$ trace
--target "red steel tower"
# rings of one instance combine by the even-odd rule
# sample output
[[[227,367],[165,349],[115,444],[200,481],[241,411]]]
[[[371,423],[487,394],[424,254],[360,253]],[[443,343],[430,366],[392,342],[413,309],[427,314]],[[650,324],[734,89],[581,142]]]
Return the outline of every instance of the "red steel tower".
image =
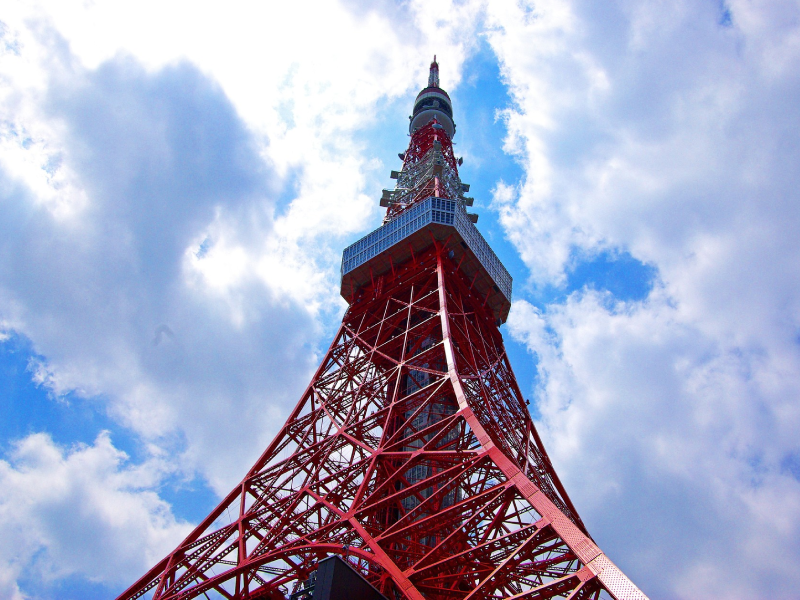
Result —
[[[402,170],[391,172],[398,185],[384,192],[380,204],[388,209],[382,226],[343,251],[341,293],[349,304],[341,325],[318,370],[280,432],[235,490],[169,555],[163,559],[119,598],[260,598],[282,600],[298,590],[325,557],[338,554],[389,600],[599,598],[604,590],[618,600],[647,598],[594,543],[549,461],[510,366],[499,329],[509,312],[512,278],[476,228],[477,216],[465,210],[474,203],[460,177],[451,141],[456,131],[449,95],[439,87],[438,66],[434,58],[427,87],[417,95],[410,124],[410,145],[402,155]]]

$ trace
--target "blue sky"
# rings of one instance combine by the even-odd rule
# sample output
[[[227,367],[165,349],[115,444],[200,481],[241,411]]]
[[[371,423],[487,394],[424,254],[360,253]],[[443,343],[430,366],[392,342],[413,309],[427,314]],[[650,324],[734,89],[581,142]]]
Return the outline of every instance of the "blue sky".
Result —
[[[558,472],[598,544],[651,598],[792,598],[800,582],[792,565],[800,562],[800,279],[798,169],[800,162],[800,5],[788,0],[765,3],[707,0],[588,2],[576,0],[367,3],[196,4],[11,0],[0,15],[0,598],[106,598],[123,589],[171,548],[240,478],[276,432],[312,374],[344,311],[336,281],[342,248],[380,224],[379,196],[407,143],[407,116],[433,54],[439,57],[442,84],[453,97],[462,177],[476,199],[479,227],[514,276],[514,305],[503,332],[515,371]]]

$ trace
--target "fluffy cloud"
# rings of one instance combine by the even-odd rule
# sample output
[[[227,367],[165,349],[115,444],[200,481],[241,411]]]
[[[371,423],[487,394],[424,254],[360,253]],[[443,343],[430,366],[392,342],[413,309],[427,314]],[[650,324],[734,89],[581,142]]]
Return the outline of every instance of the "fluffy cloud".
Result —
[[[434,40],[440,55],[453,56],[449,82],[456,84],[475,7],[419,4],[402,9],[403,36],[395,25],[390,7],[378,11],[330,4],[310,8],[289,3],[268,8],[245,3],[214,7],[45,2],[13,3],[9,7],[3,29],[0,166],[4,214],[0,295],[6,325],[28,336],[46,361],[44,381],[58,393],[74,390],[85,396],[105,396],[115,416],[147,439],[170,436],[188,448],[185,460],[201,469],[219,492],[229,487],[275,431],[275,423],[304,386],[317,359],[319,335],[344,307],[336,291],[339,251],[346,240],[377,217],[377,207],[364,188],[378,189],[375,159],[365,157],[361,134],[377,121],[377,106],[413,90]],[[409,51],[419,44],[426,56]]]
[[[597,540],[649,594],[666,598],[726,598],[791,597],[799,582],[795,573],[774,561],[776,554],[793,563],[800,559],[800,485],[797,468],[800,377],[800,263],[795,235],[800,221],[796,164],[800,158],[797,4],[701,3],[628,3],[538,2],[525,8],[513,3],[491,3],[492,40],[515,103],[505,114],[509,128],[508,149],[517,154],[527,170],[523,182],[498,187],[495,202],[507,233],[532,271],[528,286],[566,285],[577,258],[608,250],[625,251],[657,269],[658,280],[644,303],[625,303],[605,294],[579,289],[564,303],[535,307],[517,301],[510,322],[511,333],[538,355],[538,400],[548,447]]]
[[[5,328],[29,338],[38,357],[34,379],[57,395],[89,399],[134,434],[149,456],[168,456],[174,470],[189,477],[196,472],[218,493],[226,493],[268,442],[305,385],[344,305],[336,290],[339,256],[345,242],[378,218],[376,198],[387,169],[365,151],[364,135],[381,119],[379,109],[416,90],[432,53],[450,58],[449,82],[455,86],[476,8],[420,5],[371,8],[330,3],[324,5],[228,3],[223,6],[13,1],[5,7],[0,35],[0,266],[0,320]],[[104,578],[54,550],[48,554],[52,573]],[[152,561],[154,544],[140,537],[130,539]],[[154,496],[141,507],[157,520],[162,507]],[[24,565],[4,572],[11,590]],[[121,529],[108,531],[108,544],[123,543]],[[55,489],[53,501],[70,502]]]
[[[45,381],[59,394],[73,389],[85,396],[107,396],[113,413],[148,440],[179,433],[187,439],[191,459],[206,464],[213,483],[227,487],[228,458],[215,466],[212,440],[258,446],[269,434],[268,421],[298,386],[285,373],[306,373],[313,365],[314,353],[304,346],[317,327],[307,306],[274,290],[255,274],[241,273],[235,287],[205,284],[214,272],[205,266],[226,250],[231,237],[251,255],[258,256],[274,225],[275,177],[260,157],[255,142],[219,89],[190,66],[182,63],[149,76],[131,59],[121,58],[52,86],[45,102],[45,123],[56,123],[61,130],[60,147],[51,150],[52,138],[32,141],[50,155],[56,177],[66,168],[82,201],[65,208],[44,202],[22,183],[8,176],[3,201],[1,286],[9,325],[29,336],[47,360]],[[226,260],[227,273],[236,272],[236,255]],[[247,422],[261,424],[244,434],[236,431]],[[268,381],[273,383],[271,398],[262,396]],[[285,342],[279,349],[269,341],[284,338]],[[57,196],[59,183],[49,182]],[[224,425],[217,433],[211,424]]]
[[[95,582],[118,583],[132,580],[165,554],[191,530],[190,525],[175,519],[169,506],[151,490],[168,472],[165,462],[153,459],[135,467],[127,464],[127,456],[113,446],[107,433],[102,433],[91,446],[80,446],[67,449],[58,446],[45,434],[34,434],[17,443],[8,461],[0,461],[0,556],[0,594],[5,598],[23,598],[15,580],[26,569],[28,576],[50,581],[69,575],[82,575]]]

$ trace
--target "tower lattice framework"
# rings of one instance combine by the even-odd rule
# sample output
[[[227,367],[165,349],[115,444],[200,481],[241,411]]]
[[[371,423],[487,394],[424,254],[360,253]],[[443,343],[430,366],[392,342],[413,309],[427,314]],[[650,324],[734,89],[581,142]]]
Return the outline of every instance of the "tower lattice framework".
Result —
[[[434,59],[428,86],[419,93],[410,122],[411,139],[394,191],[385,190],[381,203],[388,211],[381,227],[345,250],[342,266],[342,293],[350,305],[322,363],[282,429],[243,480],[186,539],[119,598],[246,598],[285,599],[308,579],[320,559],[336,553],[344,558],[390,600],[599,598],[603,589],[618,600],[647,598],[595,545],[552,467],[513,375],[499,329],[510,307],[511,278],[478,231],[466,207],[472,204],[460,179],[451,141],[455,132],[449,96],[438,86],[438,66]]]

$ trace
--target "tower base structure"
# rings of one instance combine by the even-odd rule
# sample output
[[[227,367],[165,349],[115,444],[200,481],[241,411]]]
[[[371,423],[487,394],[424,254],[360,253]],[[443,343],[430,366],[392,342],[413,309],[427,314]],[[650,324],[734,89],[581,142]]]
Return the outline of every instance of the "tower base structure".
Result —
[[[279,434],[244,479],[190,535],[119,598],[123,599],[256,598],[283,600],[299,589],[326,556],[340,555],[385,597],[394,600],[598,598],[603,589],[618,600],[647,598],[594,543],[557,477],[534,426],[508,360],[494,311],[460,268],[453,239],[437,240],[432,235],[430,245],[358,290],[321,365]]]

